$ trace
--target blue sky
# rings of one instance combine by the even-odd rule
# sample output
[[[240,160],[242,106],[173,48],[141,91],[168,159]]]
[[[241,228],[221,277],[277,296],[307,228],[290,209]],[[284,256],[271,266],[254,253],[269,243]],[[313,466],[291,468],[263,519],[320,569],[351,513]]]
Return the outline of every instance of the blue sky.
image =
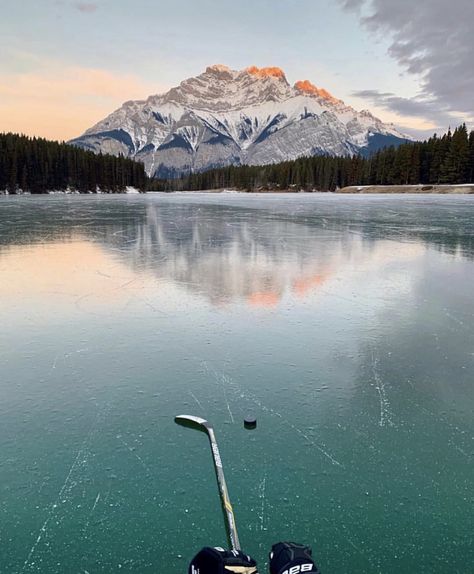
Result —
[[[382,22],[378,27],[363,20],[364,15],[370,15],[384,0],[296,0],[117,0],[76,1],[72,0],[22,0],[3,7],[0,27],[0,131],[9,130],[62,139],[76,136],[119,106],[125,100],[143,98],[171,87],[187,77],[197,75],[210,64],[223,63],[237,70],[250,66],[277,66],[284,69],[290,83],[307,78],[358,109],[367,108],[383,119],[416,133],[445,127],[451,116],[433,114],[434,106],[426,114],[428,100],[421,72],[407,71],[405,61],[392,53],[397,30]]]

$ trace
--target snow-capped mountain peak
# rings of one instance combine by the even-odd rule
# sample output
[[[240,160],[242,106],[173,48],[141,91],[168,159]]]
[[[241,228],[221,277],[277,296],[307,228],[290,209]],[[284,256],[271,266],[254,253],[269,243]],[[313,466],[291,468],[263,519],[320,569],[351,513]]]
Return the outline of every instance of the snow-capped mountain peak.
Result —
[[[207,67],[200,75],[185,80],[164,94],[154,95],[145,100],[128,102],[71,143],[98,152],[121,154],[143,161],[149,174],[159,177],[177,176],[191,171],[232,164],[266,164],[308,155],[326,154],[345,155],[369,151],[384,144],[392,144],[409,139],[390,125],[385,124],[367,111],[358,112],[308,80],[297,81],[293,87],[289,84],[283,71],[277,67],[249,67],[243,70],[233,70],[221,63]]]
[[[258,68],[254,66],[241,71],[235,71],[223,65],[218,64],[208,67],[203,74],[185,80],[177,87],[172,89],[161,97],[163,102],[174,103],[195,109],[215,111],[237,109],[265,101],[282,101],[292,96],[291,89],[282,70],[278,68]]]

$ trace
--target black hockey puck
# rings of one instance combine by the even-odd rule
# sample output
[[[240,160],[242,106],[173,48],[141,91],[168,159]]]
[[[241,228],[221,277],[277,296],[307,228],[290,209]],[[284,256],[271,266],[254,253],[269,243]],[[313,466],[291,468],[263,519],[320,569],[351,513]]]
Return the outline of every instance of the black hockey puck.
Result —
[[[257,422],[255,417],[253,416],[247,416],[244,420],[244,427],[248,429],[255,429],[257,425]]]

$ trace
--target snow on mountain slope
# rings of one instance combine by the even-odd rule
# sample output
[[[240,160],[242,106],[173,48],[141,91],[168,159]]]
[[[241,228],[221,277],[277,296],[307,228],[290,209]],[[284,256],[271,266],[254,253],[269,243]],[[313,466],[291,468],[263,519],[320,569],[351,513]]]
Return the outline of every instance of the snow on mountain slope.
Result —
[[[164,94],[151,96],[146,100],[128,102],[70,143],[97,152],[120,154],[142,161],[149,175],[159,177],[174,177],[187,173],[232,164],[267,164],[308,155],[347,155],[370,152],[371,148],[400,143],[410,138],[401,133],[391,124],[385,124],[366,111],[358,112],[307,80],[297,82],[292,88],[287,81],[284,72],[278,68],[248,68],[239,72],[222,65],[214,65],[198,76],[184,81]]]

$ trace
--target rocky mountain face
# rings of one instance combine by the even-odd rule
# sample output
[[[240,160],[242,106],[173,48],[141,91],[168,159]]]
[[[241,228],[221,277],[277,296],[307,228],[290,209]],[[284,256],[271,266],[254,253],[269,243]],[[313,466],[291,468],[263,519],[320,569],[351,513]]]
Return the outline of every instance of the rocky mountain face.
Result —
[[[392,124],[385,124],[367,111],[358,112],[307,80],[290,85],[281,69],[252,67],[239,71],[220,65],[214,65],[198,76],[185,80],[178,86],[161,95],[154,95],[143,101],[130,101],[69,143],[98,152],[120,154],[144,162],[148,175],[162,178],[177,177],[192,171],[200,171],[220,166],[246,164],[256,165],[274,163],[303,156],[324,154],[339,155],[365,154],[387,145],[396,145],[411,138],[399,132]]]

